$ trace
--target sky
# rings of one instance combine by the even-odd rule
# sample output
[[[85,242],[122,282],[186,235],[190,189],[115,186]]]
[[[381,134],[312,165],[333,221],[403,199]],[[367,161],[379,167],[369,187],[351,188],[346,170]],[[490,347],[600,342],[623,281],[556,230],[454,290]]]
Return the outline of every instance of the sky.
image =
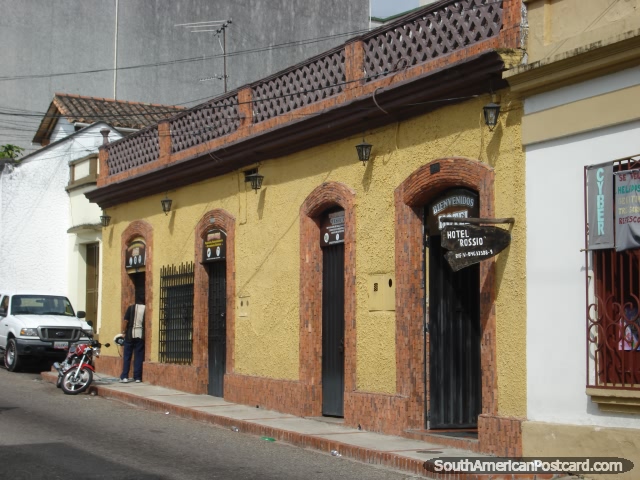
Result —
[[[375,17],[384,18],[416,8],[420,5],[420,0],[370,0],[371,4],[371,15]]]

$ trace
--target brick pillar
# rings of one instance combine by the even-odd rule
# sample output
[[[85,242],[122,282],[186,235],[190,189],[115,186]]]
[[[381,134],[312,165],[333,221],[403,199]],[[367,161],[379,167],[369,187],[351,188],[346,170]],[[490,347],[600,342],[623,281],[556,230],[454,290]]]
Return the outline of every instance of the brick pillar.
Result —
[[[345,86],[345,92],[348,98],[352,98],[361,95],[360,89],[363,83],[363,80],[365,76],[364,65],[364,45],[362,41],[356,40],[345,45],[345,75],[347,83]]]
[[[104,186],[106,183],[106,179],[109,174],[108,159],[109,153],[107,147],[101,146],[99,149],[98,159],[99,165],[99,170],[97,176],[97,188]]]
[[[520,0],[504,0],[503,9],[502,28],[500,32],[500,43],[503,48],[511,48],[516,49],[522,47],[521,43],[522,1]]]
[[[171,129],[170,124],[168,120],[164,120],[158,123],[159,152],[159,161],[162,163],[169,163],[172,152]]]
[[[253,124],[253,113],[252,92],[250,87],[246,87],[238,90],[238,110],[241,121],[240,128],[249,127]]]

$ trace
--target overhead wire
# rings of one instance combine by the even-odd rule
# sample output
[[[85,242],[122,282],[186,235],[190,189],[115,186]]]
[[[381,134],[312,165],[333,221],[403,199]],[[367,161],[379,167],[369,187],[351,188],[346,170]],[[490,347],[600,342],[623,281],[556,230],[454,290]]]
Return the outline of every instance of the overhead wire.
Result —
[[[11,107],[0,107],[0,116],[19,118],[27,122],[31,121],[31,117],[38,117],[32,121],[39,123],[45,118],[65,118],[67,115],[49,115],[29,110],[19,109]],[[291,42],[253,49],[249,49],[225,55],[231,56],[255,52],[259,52],[269,49],[281,48],[287,46],[304,44],[310,42],[315,42],[346,35],[352,35],[358,32],[348,32],[339,34],[298,41]],[[287,97],[312,93],[316,91],[347,85],[350,81],[346,81],[291,93],[286,93],[263,98],[252,99],[247,102],[239,102],[234,105],[246,103],[267,102]],[[159,111],[147,113],[82,115],[86,118],[98,118],[106,121],[111,118],[117,118],[165,114],[173,116],[182,113],[172,110],[163,112]],[[29,133],[33,132],[28,123],[13,123],[7,119],[3,120],[5,126],[0,125],[3,130]],[[140,65],[135,67],[143,67],[161,64],[180,63],[186,61],[203,60],[202,56],[192,59],[184,59],[167,62],[161,62],[154,64]],[[184,105],[205,100],[214,100],[225,95],[221,95],[213,98],[209,96],[181,103],[175,106]],[[394,73],[394,68],[368,77],[370,79]],[[218,121],[237,120],[239,116],[219,116]],[[295,116],[306,116],[315,114],[303,114],[289,111],[286,115]],[[210,105],[205,108],[224,108],[228,105]],[[473,7],[474,9],[503,1],[499,0],[482,5]],[[449,101],[446,99],[439,99],[427,103]],[[182,131],[177,134],[181,135],[192,133]],[[218,58],[222,55],[213,55],[208,58]],[[198,104],[190,109],[196,109],[203,104]],[[0,77],[0,81],[8,79],[10,77]],[[101,69],[98,71],[114,71],[110,69]],[[118,67],[118,69],[135,68],[131,67]],[[70,72],[63,75],[70,75],[75,74]],[[198,132],[192,134],[201,134],[205,132]],[[74,73],[89,73],[86,71]],[[370,30],[362,30],[359,32],[365,32]],[[138,134],[139,138],[145,134]],[[26,136],[20,136],[20,138],[28,138]],[[208,127],[209,130],[216,127]],[[19,78],[26,78],[24,75]]]
[[[194,57],[142,64],[111,68],[105,68],[68,72],[37,74],[14,75],[8,76],[0,76],[0,81],[49,78],[74,75],[78,75],[119,71],[123,71],[142,68],[150,68],[194,62],[205,60],[227,57],[232,57],[254,53],[259,53],[270,50],[306,45],[340,37],[357,35],[371,31],[368,29],[362,29],[353,31],[289,42],[233,52],[221,54],[205,55]]]

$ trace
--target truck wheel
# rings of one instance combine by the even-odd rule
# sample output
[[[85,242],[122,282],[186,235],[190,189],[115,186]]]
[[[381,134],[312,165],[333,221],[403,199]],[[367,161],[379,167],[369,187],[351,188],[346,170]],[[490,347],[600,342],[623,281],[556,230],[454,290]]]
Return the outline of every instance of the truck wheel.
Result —
[[[22,363],[19,356],[17,350],[16,340],[12,338],[8,340],[8,342],[4,354],[4,360],[5,366],[9,371],[14,372],[18,370]]]

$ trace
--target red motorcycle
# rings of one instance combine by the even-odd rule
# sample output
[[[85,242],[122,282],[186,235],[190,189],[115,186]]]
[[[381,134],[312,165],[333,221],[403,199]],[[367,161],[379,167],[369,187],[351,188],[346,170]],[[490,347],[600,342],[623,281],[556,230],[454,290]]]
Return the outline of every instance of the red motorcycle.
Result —
[[[58,376],[56,382],[56,387],[61,389],[62,381],[64,375],[72,366],[77,364],[81,360],[76,351],[78,344],[80,343],[72,343],[68,348],[67,354],[65,360],[62,362],[54,362],[53,366],[56,370],[58,372]]]
[[[65,394],[75,395],[86,391],[92,383],[93,375],[95,371],[94,362],[94,358],[99,357],[102,344],[92,339],[87,343],[80,343],[70,346],[67,356],[64,362],[60,363],[57,362],[53,364],[54,368],[58,371],[58,377],[56,385],[61,388]],[[103,346],[110,347],[108,343]]]

